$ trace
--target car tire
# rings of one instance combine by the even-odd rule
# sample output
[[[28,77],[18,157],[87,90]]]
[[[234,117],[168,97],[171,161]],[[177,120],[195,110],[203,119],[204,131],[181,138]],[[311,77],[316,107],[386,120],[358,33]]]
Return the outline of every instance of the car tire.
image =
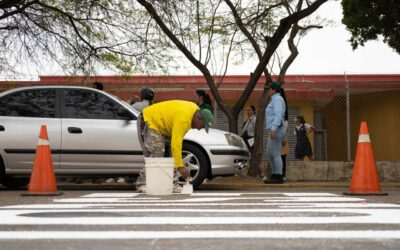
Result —
[[[0,181],[2,185],[10,189],[20,189],[24,187],[29,184],[29,178],[25,177],[11,177],[7,176],[5,172],[5,167],[2,159],[0,156]]]
[[[192,183],[194,189],[196,189],[203,183],[206,178],[208,174],[209,165],[206,154],[197,146],[189,143],[184,143],[183,146],[182,151],[183,149],[183,156],[185,160],[185,153],[188,152],[193,155],[192,157],[192,161],[196,161],[196,163],[199,167],[197,172],[193,179],[191,181],[191,185]]]

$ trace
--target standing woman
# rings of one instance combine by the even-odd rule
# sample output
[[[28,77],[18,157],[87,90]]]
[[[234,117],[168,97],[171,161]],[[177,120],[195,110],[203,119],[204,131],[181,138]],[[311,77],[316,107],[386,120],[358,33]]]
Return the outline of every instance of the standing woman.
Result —
[[[196,103],[200,108],[201,109],[208,109],[213,113],[214,111],[212,105],[210,96],[205,91],[201,89],[197,89],[196,92]]]
[[[295,136],[296,134],[296,138],[295,155],[296,159],[304,160],[306,156],[309,160],[313,160],[312,159],[313,154],[310,142],[308,137],[307,134],[312,132],[313,130],[314,132],[314,127],[306,122],[303,116],[299,115],[294,120],[294,121],[296,125],[294,132]]]
[[[252,149],[254,142],[255,127],[256,121],[256,109],[254,105],[251,105],[246,108],[247,116],[248,117],[247,120],[243,123],[242,130],[242,134],[241,136],[245,142],[249,150],[252,151]]]
[[[289,152],[289,148],[287,135],[288,125],[288,108],[287,101],[285,93],[284,88],[281,88],[280,93],[285,102],[285,112],[284,117],[285,121],[283,125],[284,126],[285,136],[282,142],[281,154],[283,170],[282,169],[282,174],[285,179],[286,175],[286,159]]]
[[[281,84],[278,82],[271,82],[268,86],[268,94],[271,98],[270,102],[266,109],[266,115],[267,123],[266,127],[268,131],[269,135],[267,146],[267,156],[270,164],[272,168],[272,174],[269,179],[264,181],[265,183],[270,184],[280,184],[284,183],[282,173],[283,167],[282,163],[281,152],[282,142],[285,136],[284,124],[285,120],[285,113],[286,107],[285,102],[283,98],[280,93],[281,88]]]

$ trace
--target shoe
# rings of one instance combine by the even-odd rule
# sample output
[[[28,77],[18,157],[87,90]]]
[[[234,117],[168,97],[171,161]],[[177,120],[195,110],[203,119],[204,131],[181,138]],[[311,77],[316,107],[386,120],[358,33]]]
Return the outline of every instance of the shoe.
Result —
[[[273,174],[273,176],[272,174],[269,180],[265,180],[264,183],[267,184],[284,184],[284,181],[282,175],[277,174]]]
[[[177,183],[175,183],[173,187],[173,193],[181,193],[183,188],[182,186]]]
[[[116,182],[117,183],[125,183],[125,181],[126,183],[125,178],[121,177],[119,177]]]
[[[137,187],[136,188],[139,194],[140,193],[146,193],[146,185],[141,185]]]
[[[115,179],[114,178],[110,178],[106,180],[105,183],[115,183]]]

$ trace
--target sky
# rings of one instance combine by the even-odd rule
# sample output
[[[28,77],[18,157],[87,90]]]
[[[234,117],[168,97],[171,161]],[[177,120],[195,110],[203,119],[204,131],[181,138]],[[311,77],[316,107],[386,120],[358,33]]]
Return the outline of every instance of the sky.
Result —
[[[400,74],[400,55],[381,41],[370,41],[366,43],[364,47],[360,47],[354,51],[348,41],[350,38],[350,34],[341,22],[342,16],[342,11],[340,1],[335,1],[331,0],[321,6],[315,14],[328,19],[331,23],[322,29],[312,31],[300,41],[298,48],[300,53],[286,74],[341,74],[345,73],[350,74]],[[60,75],[65,74],[56,65],[48,64],[45,68],[35,69],[34,66],[21,65],[18,70],[25,73],[19,79],[37,79],[39,75]],[[247,75],[255,69],[256,61],[244,63],[240,65],[230,66],[227,73],[231,75]],[[181,64],[186,66],[179,69],[170,71],[170,74],[191,75],[200,75],[199,71],[186,61]],[[99,75],[112,75],[116,73],[111,71],[99,71]]]
[[[316,14],[322,17],[328,18],[331,23],[328,27],[312,31],[300,41],[298,48],[299,55],[290,67],[287,74],[341,74],[345,72],[349,74],[369,74],[378,73],[387,74],[391,73],[396,74],[400,74],[400,55],[394,52],[394,50],[381,41],[370,41],[366,43],[364,47],[360,47],[354,52],[349,41],[350,37],[350,33],[341,22],[342,14],[341,1],[329,1],[320,7]],[[232,68],[229,73],[234,74],[248,74],[254,66],[248,65],[243,65],[239,67]]]

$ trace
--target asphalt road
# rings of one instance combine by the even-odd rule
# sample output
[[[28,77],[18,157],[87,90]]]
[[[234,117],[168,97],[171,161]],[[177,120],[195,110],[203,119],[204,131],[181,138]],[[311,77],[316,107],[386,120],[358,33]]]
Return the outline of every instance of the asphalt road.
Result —
[[[247,190],[210,190],[198,191],[191,195],[176,195],[161,197],[139,195],[129,190],[70,190],[58,197],[21,197],[21,192],[0,190],[0,249],[219,249],[379,249],[400,249],[400,189],[388,190],[389,196],[360,197],[342,196],[344,190],[310,189],[269,189]]]

